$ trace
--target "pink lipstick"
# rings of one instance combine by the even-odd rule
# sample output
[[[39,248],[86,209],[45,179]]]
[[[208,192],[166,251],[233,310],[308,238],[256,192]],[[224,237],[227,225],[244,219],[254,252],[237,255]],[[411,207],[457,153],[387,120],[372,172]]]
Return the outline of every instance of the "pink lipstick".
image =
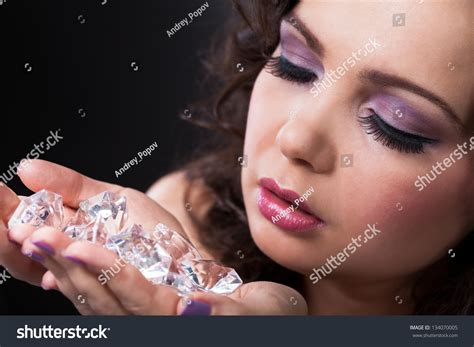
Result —
[[[261,178],[259,184],[257,202],[258,207],[262,216],[282,229],[295,232],[301,232],[313,230],[324,225],[324,221],[315,215],[306,203],[301,201],[297,204],[293,203],[302,196],[291,190],[281,188],[272,178]]]

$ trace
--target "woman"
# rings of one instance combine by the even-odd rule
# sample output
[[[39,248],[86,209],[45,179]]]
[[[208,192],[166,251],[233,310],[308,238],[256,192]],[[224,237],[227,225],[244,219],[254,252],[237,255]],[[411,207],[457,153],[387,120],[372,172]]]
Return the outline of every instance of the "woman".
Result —
[[[244,19],[208,65],[219,78],[212,117],[200,118],[198,124],[231,134],[221,147],[158,181],[146,195],[134,190],[93,180],[61,166],[36,160],[18,175],[30,190],[46,189],[62,194],[70,217],[81,201],[107,189],[128,197],[129,219],[151,229],[159,221],[187,235],[203,255],[237,269],[247,283],[229,297],[196,292],[190,302],[182,302],[171,288],[151,285],[135,268],[128,265],[103,286],[96,277],[116,261],[113,253],[87,242],[74,242],[59,231],[46,227],[36,230],[24,225],[7,230],[2,224],[0,247],[0,260],[14,277],[48,289],[57,289],[67,296],[82,314],[213,314],[468,314],[474,311],[474,263],[472,254],[474,221],[472,57],[474,52],[471,34],[472,2],[460,0],[448,3],[425,1],[420,3],[296,1],[286,0],[236,4]],[[18,197],[5,186],[0,187],[3,225],[18,204]]]

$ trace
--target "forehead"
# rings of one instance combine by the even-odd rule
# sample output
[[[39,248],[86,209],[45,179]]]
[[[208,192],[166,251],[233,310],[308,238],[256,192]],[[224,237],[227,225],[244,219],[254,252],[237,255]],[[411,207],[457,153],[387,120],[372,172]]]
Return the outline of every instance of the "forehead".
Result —
[[[302,0],[295,11],[301,19],[326,48],[327,54],[324,59],[329,63],[338,64],[367,43],[370,38],[375,38],[384,47],[360,63],[359,68],[371,68],[378,69],[407,78],[443,97],[467,124],[472,109],[473,89],[472,78],[474,74],[473,66],[474,56],[473,27],[471,22],[474,17],[474,2],[469,0],[436,1],[424,0],[420,5],[418,1],[332,1]]]

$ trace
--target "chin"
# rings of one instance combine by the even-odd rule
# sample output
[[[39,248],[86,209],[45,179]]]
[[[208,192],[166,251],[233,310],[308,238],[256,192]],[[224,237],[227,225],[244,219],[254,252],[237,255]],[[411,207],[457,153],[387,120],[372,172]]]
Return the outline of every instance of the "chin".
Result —
[[[306,255],[315,253],[311,251],[312,246],[309,242],[299,239],[293,237],[277,227],[269,224],[269,222],[262,217],[258,215],[259,211],[248,211],[248,216],[250,232],[255,243],[262,252],[276,263],[290,270],[303,274],[308,274],[311,270],[313,265],[316,260],[312,260]]]

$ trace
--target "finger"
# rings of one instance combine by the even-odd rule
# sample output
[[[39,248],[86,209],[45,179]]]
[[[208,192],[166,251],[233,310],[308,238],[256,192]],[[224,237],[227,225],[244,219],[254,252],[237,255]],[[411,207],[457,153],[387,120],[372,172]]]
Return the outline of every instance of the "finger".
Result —
[[[118,192],[122,187],[115,185],[95,180],[63,166],[42,160],[37,159],[33,161],[18,174],[23,183],[31,190],[36,192],[42,189],[45,189],[56,193],[62,195],[65,204],[77,208],[80,201],[87,199],[106,190],[113,192]]]
[[[78,297],[80,294],[68,277],[67,272],[52,259],[49,255],[56,253],[56,250],[60,250],[65,248],[73,241],[69,237],[62,233],[57,231],[53,228],[49,227],[44,227],[35,231],[31,236],[24,240],[22,247],[22,253],[45,266],[53,274],[56,279],[57,285],[59,289],[76,307],[81,314],[86,315],[94,313],[90,306],[86,303],[78,301]],[[33,237],[38,233],[40,236],[49,235],[48,243],[33,243]]]
[[[165,315],[176,314],[176,309],[179,298],[175,290],[169,287],[165,286],[154,285],[143,276],[138,269],[126,262],[111,251],[101,248],[95,254],[92,248],[97,247],[87,242],[82,241],[71,244],[63,253],[64,256],[75,258],[86,264],[87,268],[95,273],[101,284],[106,284],[118,299],[126,310],[133,314],[158,315]]]
[[[8,230],[8,236],[11,241],[13,241],[19,245],[22,245],[24,241],[32,235],[38,228],[28,224],[17,224],[13,226]]]
[[[0,220],[0,264],[7,268],[10,274],[17,279],[35,285],[39,285],[42,277],[45,271],[45,268],[39,264],[23,256],[20,251],[20,244],[10,240],[5,224]]]
[[[292,288],[278,283],[272,282],[260,281],[245,284],[229,296],[237,302],[242,303],[250,310],[248,314],[257,315],[307,315],[308,313],[306,301],[302,295]]]
[[[187,301],[179,303],[178,311],[183,315],[199,315],[205,312],[205,304],[209,309],[211,315],[307,315],[307,306],[303,297],[296,291],[292,288],[275,283],[269,282],[253,282],[244,285],[228,296],[218,295],[212,293],[200,292],[195,293],[188,297]]]
[[[6,224],[20,202],[20,200],[16,194],[6,185],[0,182],[0,217]]]
[[[61,254],[55,253],[54,258],[59,265],[66,271],[71,282],[78,292],[87,299],[88,304],[96,314],[119,315],[124,315],[129,314],[116,298],[109,288],[99,282],[97,274],[90,272],[80,260],[72,257],[68,257]],[[42,242],[48,242],[47,240]]]
[[[166,212],[154,201],[151,205],[152,200],[142,193],[135,190],[95,180],[68,168],[49,162],[41,160],[33,160],[30,164],[21,171],[19,175],[24,184],[30,189],[35,192],[41,189],[45,189],[62,195],[65,204],[71,207],[77,208],[80,202],[100,193],[104,191],[110,191],[127,197],[127,200],[134,201],[133,205],[129,206],[129,215],[140,215],[145,228],[151,229],[160,221],[177,230],[182,230],[182,228],[174,216]]]
[[[41,287],[45,290],[59,290],[58,286],[57,285],[56,279],[51,271],[50,272],[49,270],[45,272],[42,278],[41,285]]]
[[[178,314],[185,316],[192,315],[247,315],[254,314],[252,308],[245,303],[240,303],[226,296],[222,296],[214,294],[201,292],[190,294],[185,300],[181,300],[178,304],[177,310]]]

